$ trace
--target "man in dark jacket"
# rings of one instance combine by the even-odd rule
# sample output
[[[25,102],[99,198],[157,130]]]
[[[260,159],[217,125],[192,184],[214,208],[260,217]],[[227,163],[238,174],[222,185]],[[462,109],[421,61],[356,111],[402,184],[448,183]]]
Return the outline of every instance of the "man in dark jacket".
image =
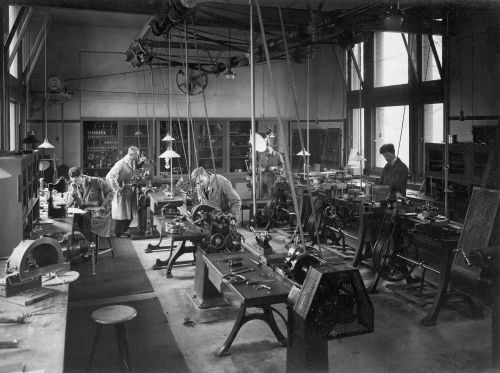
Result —
[[[73,205],[85,211],[85,214],[75,214],[75,223],[89,242],[94,242],[94,234],[104,237],[110,237],[111,217],[111,203],[113,196],[113,190],[109,184],[101,178],[84,175],[80,167],[73,167],[67,172],[71,182],[69,189],[67,202],[69,206]]]
[[[196,183],[200,190],[202,200],[209,200],[217,203],[223,213],[228,214],[237,222],[239,215],[242,203],[238,194],[233,187],[230,181],[221,175],[208,173],[203,167],[198,167],[192,172],[191,176],[192,180]]]
[[[394,198],[399,194],[405,196],[408,176],[408,168],[395,154],[395,149],[393,144],[385,144],[379,148],[379,152],[384,157],[387,162],[382,172],[380,179],[375,184],[388,185],[390,189],[390,196]]]

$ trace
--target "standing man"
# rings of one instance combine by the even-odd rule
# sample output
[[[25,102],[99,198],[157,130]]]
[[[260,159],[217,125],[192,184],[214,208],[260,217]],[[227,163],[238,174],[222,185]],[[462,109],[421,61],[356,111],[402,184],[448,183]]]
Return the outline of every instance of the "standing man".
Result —
[[[75,206],[85,211],[85,214],[75,214],[74,219],[74,223],[89,242],[94,242],[94,234],[104,237],[110,237],[111,219],[111,203],[113,196],[113,190],[109,184],[101,178],[84,175],[80,167],[73,167],[67,172],[71,182],[67,199],[68,206]]]
[[[238,220],[240,210],[242,204],[241,199],[233,187],[230,181],[221,175],[208,173],[203,167],[199,167],[192,171],[191,178],[199,188],[204,198],[217,203],[223,213],[228,214],[236,221]]]
[[[284,161],[283,156],[278,152],[274,150],[272,146],[269,143],[265,152],[260,156],[259,165],[259,170],[262,174],[262,180],[263,192],[269,195],[270,198],[274,193],[274,184],[276,177],[276,172],[283,170]]]
[[[132,219],[132,204],[133,190],[131,182],[136,173],[136,164],[140,157],[140,149],[134,146],[129,146],[127,154],[123,158],[116,162],[106,176],[106,179],[113,189],[114,193],[112,204],[112,218],[116,220],[115,233],[117,237],[129,237],[128,229]]]
[[[377,180],[376,184],[383,185],[388,185],[390,189],[390,197],[397,197],[399,194],[405,196],[408,177],[408,168],[395,154],[395,149],[393,144],[385,144],[380,147],[379,152],[384,157],[387,162],[382,172],[381,178]]]

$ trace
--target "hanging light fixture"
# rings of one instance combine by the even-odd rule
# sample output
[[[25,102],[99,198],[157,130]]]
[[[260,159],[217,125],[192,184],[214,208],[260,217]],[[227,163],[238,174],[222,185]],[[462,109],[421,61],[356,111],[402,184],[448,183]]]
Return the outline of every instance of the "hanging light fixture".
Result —
[[[55,147],[49,143],[48,138],[47,112],[47,86],[46,82],[47,78],[47,17],[46,15],[44,26],[44,125],[45,135],[44,142],[37,147],[40,149],[54,149]]]
[[[8,178],[12,176],[10,173],[5,170],[1,168],[0,169],[0,179],[3,179]]]
[[[231,44],[230,46],[231,40],[231,29],[229,29],[229,42],[228,57],[227,70],[224,74],[225,78],[228,80],[234,80],[236,75],[235,71],[234,73],[231,66]]]
[[[383,19],[385,27],[391,30],[399,29],[402,25],[404,20],[404,16],[402,11],[400,10],[399,6],[399,2],[396,3],[396,8],[395,8],[393,3],[391,3],[390,10],[385,14]]]
[[[177,140],[173,137],[172,137],[170,133],[167,133],[165,137],[161,140],[164,141],[174,141]]]
[[[159,158],[171,159],[172,158],[179,158],[180,156],[179,154],[174,151],[173,151],[171,147],[168,147],[167,150],[160,155]]]

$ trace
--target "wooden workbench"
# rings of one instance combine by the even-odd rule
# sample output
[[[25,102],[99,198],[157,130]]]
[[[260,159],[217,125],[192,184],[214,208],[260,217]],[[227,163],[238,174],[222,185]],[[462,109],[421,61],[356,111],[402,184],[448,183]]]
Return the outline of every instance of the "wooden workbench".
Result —
[[[9,302],[7,298],[0,298],[0,313],[6,313],[23,314],[40,310],[40,314],[27,318],[25,324],[0,324],[0,341],[22,340],[19,345],[22,348],[12,349],[0,349],[0,368],[14,364],[19,370],[12,369],[11,371],[21,371],[24,362],[26,372],[37,370],[42,370],[46,373],[63,373],[66,323],[68,297],[68,284],[65,285],[51,286],[50,288],[57,291],[56,295],[52,297],[28,306],[22,306]],[[5,273],[6,261],[0,261],[0,273]]]

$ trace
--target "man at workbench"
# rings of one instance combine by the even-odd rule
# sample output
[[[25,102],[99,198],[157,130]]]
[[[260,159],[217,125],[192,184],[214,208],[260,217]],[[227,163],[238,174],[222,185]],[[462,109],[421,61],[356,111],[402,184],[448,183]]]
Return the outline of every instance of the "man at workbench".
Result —
[[[388,185],[390,189],[390,197],[395,198],[399,194],[405,196],[408,177],[408,168],[395,154],[395,150],[394,145],[389,143],[381,146],[378,152],[383,155],[387,163],[383,169],[381,177],[376,182],[376,184],[383,185]]]
[[[230,215],[232,219],[236,222],[238,218],[242,204],[241,199],[233,187],[230,181],[221,175],[209,173],[202,167],[199,167],[192,171],[191,177],[198,187],[201,194],[201,200],[209,200],[217,203],[223,213]]]

